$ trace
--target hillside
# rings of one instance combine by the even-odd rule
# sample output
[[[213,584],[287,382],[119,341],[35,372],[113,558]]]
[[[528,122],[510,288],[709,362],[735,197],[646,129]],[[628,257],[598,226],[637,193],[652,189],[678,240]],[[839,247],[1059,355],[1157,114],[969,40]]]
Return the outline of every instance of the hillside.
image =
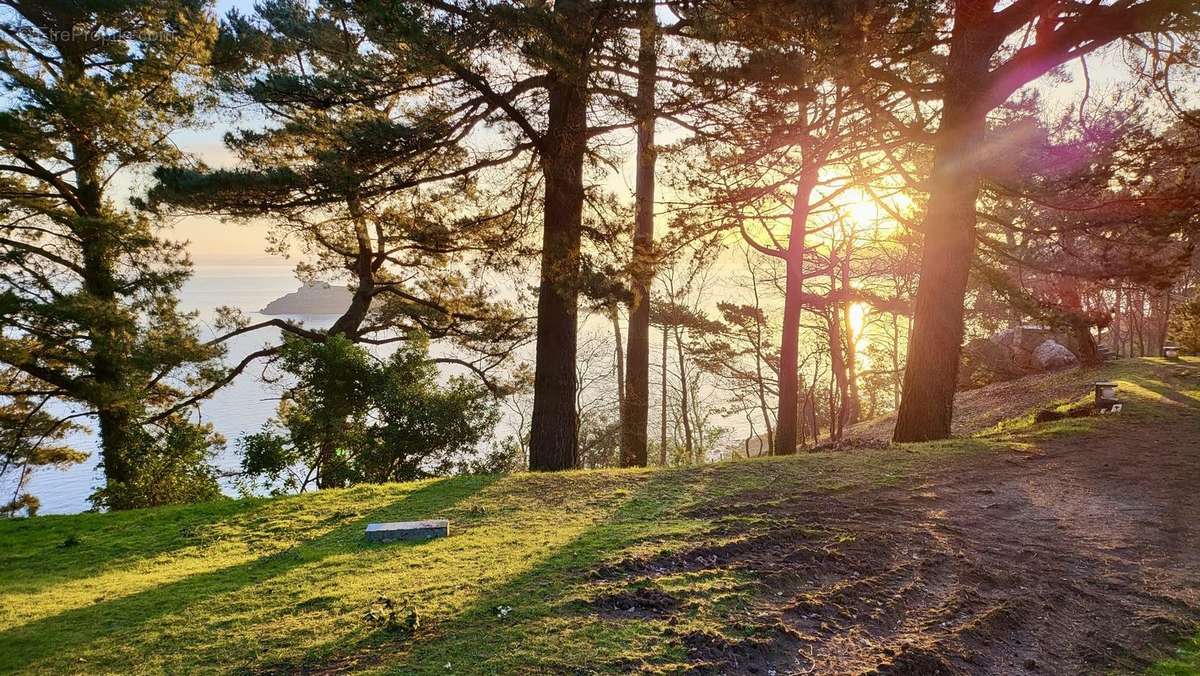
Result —
[[[995,383],[980,388],[958,392],[955,397],[955,414],[952,427],[954,436],[971,436],[985,431],[1006,420],[1022,416],[1030,410],[1048,403],[1079,399],[1090,394],[1095,382],[1106,378],[1112,367],[1078,367],[1069,369],[1025,376],[1014,380]],[[845,438],[853,440],[889,441],[895,424],[895,413],[856,424],[847,429]]]
[[[990,435],[884,449],[731,462],[695,468],[456,478],[113,514],[46,517],[0,523],[0,673],[382,672],[431,674],[680,672],[892,674],[1142,672],[1165,674],[1200,673],[1200,640],[1189,642],[1200,614],[1200,359],[1181,364],[1141,360],[1117,362],[1092,376],[1117,379],[1129,404],[1120,416],[1095,416],[1034,425],[1024,409]],[[417,544],[367,545],[361,533],[367,521],[449,517],[451,537]],[[402,610],[390,628],[363,618],[382,595]]]

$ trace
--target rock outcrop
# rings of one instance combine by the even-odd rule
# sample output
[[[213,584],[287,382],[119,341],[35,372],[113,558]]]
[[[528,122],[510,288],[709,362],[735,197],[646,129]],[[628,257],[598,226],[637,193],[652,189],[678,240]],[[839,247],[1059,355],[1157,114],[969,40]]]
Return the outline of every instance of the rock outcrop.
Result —
[[[971,389],[993,383],[1016,379],[1026,375],[1074,366],[1081,362],[1075,337],[1069,333],[1057,332],[1047,328],[1026,326],[1004,330],[990,337],[972,340],[964,347],[959,376],[959,389]]]
[[[311,282],[303,285],[297,290],[271,302],[259,312],[266,315],[319,315],[342,314],[349,306],[353,295],[348,287],[332,285],[322,282]]]

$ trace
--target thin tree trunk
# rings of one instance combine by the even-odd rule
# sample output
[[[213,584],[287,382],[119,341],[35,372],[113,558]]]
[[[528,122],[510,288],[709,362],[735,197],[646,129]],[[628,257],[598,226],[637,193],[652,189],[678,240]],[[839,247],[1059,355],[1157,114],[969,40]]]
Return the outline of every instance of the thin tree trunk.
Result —
[[[615,302],[610,305],[609,311],[615,339],[615,357],[617,384],[618,409],[623,421],[625,400],[627,395],[627,386],[624,368],[625,355],[623,351],[619,312],[617,304]]]
[[[530,469],[536,471],[564,470],[576,467],[578,459],[578,431],[574,407],[576,391],[577,305],[579,287],[583,200],[583,166],[586,148],[587,89],[585,79],[577,74],[557,74],[548,88],[548,123],[542,165],[545,186],[543,240],[538,305],[534,395],[530,447]]]
[[[681,417],[684,430],[685,454],[689,462],[693,460],[694,442],[689,410],[689,385],[687,379],[686,361],[680,334],[676,328],[675,339],[678,362],[680,371],[679,376],[681,395],[680,405]]]
[[[1110,343],[1115,354],[1119,357],[1123,348],[1121,341],[1122,340],[1121,333],[1122,312],[1121,301],[1122,294],[1120,288],[1117,288],[1115,294],[1115,302],[1113,314],[1113,319],[1110,330]]]
[[[662,332],[661,363],[661,389],[660,404],[661,408],[660,427],[660,466],[666,467],[668,463],[667,443],[668,375],[667,362],[668,358],[669,338],[668,326],[663,323]]]
[[[900,403],[901,384],[900,373],[900,322],[898,313],[892,313],[892,327],[893,327],[891,351],[893,398],[893,408],[898,410]]]
[[[760,449],[760,455],[773,455],[775,451],[774,428],[770,415],[770,410],[767,399],[766,382],[764,371],[764,345],[763,324],[755,319],[754,337],[755,383],[759,406],[766,430],[767,443],[765,449]],[[754,309],[761,311],[761,301],[758,290],[757,275],[748,257],[747,264],[751,279],[751,288],[754,298]]]
[[[805,244],[811,194],[815,184],[815,176],[803,174],[797,186],[791,217],[786,264],[785,294],[782,333],[780,347],[779,388],[775,455],[790,455],[795,453],[797,448],[797,412],[799,380],[798,358],[800,321],[803,305]]]
[[[650,294],[655,263],[654,244],[655,165],[656,159],[655,140],[658,24],[655,0],[642,0],[637,91],[637,138],[635,220],[631,274],[632,299],[630,303],[626,379],[626,392],[621,415],[621,460],[623,466],[643,466],[647,464],[649,385]]]
[[[799,386],[800,392],[805,394],[799,397],[798,406],[796,413],[798,421],[798,446],[803,447],[807,445],[808,425],[806,414],[808,402],[807,388],[804,377],[800,375]]]
[[[816,446],[819,442],[819,421],[817,411],[817,401],[815,396],[816,381],[814,377],[813,385],[809,387],[807,398],[808,402],[807,407],[811,417],[811,422],[813,438],[813,445]]]
[[[851,322],[851,305],[848,300],[842,304],[841,312],[843,321],[845,340],[845,368],[846,376],[841,411],[840,428],[858,421],[859,416],[860,400],[858,389],[857,356],[857,337]],[[847,238],[845,255],[840,265],[842,289],[847,290],[851,289],[850,268],[850,260],[853,254],[853,240],[851,236]]]
[[[758,401],[766,432],[767,439],[766,454],[774,454],[774,433],[767,401],[764,375],[762,366],[761,343],[761,329],[758,329],[760,334],[756,343],[755,357]]]
[[[845,421],[845,407],[848,402],[848,388],[846,370],[846,362],[844,352],[839,309],[835,303],[830,305],[828,319],[828,341],[830,348],[832,374],[834,387],[831,392],[830,398],[831,422],[830,437],[834,439],[841,439]]]

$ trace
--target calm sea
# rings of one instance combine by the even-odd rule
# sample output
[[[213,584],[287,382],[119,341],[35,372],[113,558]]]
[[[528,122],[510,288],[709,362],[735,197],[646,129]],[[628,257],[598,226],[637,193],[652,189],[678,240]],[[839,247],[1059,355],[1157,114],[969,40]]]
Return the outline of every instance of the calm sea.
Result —
[[[197,266],[194,276],[182,290],[181,305],[185,310],[198,312],[207,328],[217,306],[234,306],[248,313],[253,322],[267,318],[257,312],[272,300],[295,290],[300,285],[290,268],[275,266]],[[240,465],[235,452],[237,439],[248,432],[256,431],[273,414],[275,407],[274,392],[257,378],[261,368],[257,371],[252,368],[201,406],[201,414],[228,441],[226,449],[217,455],[216,464],[222,469],[235,469]],[[36,470],[28,488],[41,502],[40,514],[75,513],[88,509],[87,497],[103,480],[97,466],[98,459],[94,452],[97,440],[93,433],[80,433],[66,440],[73,446],[94,451],[89,461],[64,469],[44,468]],[[228,358],[234,363],[246,354],[278,338],[278,330],[271,329],[231,339]],[[310,326],[320,326],[332,320],[327,316],[294,317]],[[0,485],[0,501],[6,502],[11,496],[11,485]]]

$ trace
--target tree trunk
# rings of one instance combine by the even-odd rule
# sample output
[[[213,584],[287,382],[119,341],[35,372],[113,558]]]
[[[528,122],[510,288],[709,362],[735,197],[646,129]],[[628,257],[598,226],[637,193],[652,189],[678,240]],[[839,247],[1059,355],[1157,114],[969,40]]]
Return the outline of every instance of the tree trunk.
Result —
[[[796,414],[798,419],[797,428],[798,446],[803,447],[807,445],[808,427],[808,420],[806,414],[809,398],[808,393],[809,389],[806,384],[803,376],[801,376],[799,382],[799,392],[803,392],[804,396],[798,396],[798,405]]]
[[[667,442],[667,417],[668,385],[667,379],[668,373],[667,365],[669,344],[669,337],[668,326],[664,324],[662,330],[661,364],[660,431],[660,466],[666,467],[668,463]]]
[[[328,331],[329,335],[342,335],[352,338],[356,337],[370,310],[376,292],[375,275],[377,270],[376,259],[367,225],[366,217],[359,199],[355,194],[347,197],[347,206],[354,225],[356,247],[353,270],[356,280],[356,287],[348,308],[334,323]]]
[[[980,91],[987,74],[996,37],[988,32],[988,22],[993,19],[989,3],[964,3],[956,8],[955,27],[947,64],[942,115],[930,178],[927,211],[920,229],[924,236],[921,266],[904,381],[904,392],[893,436],[897,443],[949,438],[963,332],[965,294],[975,246],[976,202],[979,190],[978,150],[982,146],[987,112],[977,104],[986,92]]]
[[[860,399],[858,387],[857,354],[857,338],[851,320],[851,303],[847,301],[842,304],[841,310],[845,339],[845,360],[846,386],[843,392],[841,411],[841,427],[857,422],[859,418]],[[852,288],[849,263],[853,250],[853,240],[851,235],[846,242],[846,252],[840,264],[842,288],[847,291]]]
[[[797,449],[797,420],[799,381],[798,361],[800,320],[803,307],[805,245],[811,193],[815,185],[815,176],[803,174],[797,187],[792,210],[787,252],[783,321],[780,348],[779,390],[774,454],[779,455],[793,455]]]
[[[127,408],[118,406],[108,406],[98,409],[97,416],[100,436],[101,458],[107,487],[112,488],[118,485],[127,485],[136,479],[136,468],[132,459],[133,433],[136,423],[132,414]],[[122,498],[122,494],[117,491],[107,503],[109,509],[116,510],[132,508],[136,505],[126,503]]]
[[[831,303],[829,308],[827,337],[830,350],[833,384],[830,395],[830,438],[840,440],[842,436],[845,420],[848,387],[839,308],[837,303]],[[833,290],[833,278],[831,274],[831,293]]]
[[[623,349],[618,304],[614,301],[609,308],[609,314],[614,333],[616,377],[617,381],[617,397],[619,414],[623,420],[627,386],[624,367],[625,363],[625,357]]]
[[[689,385],[687,379],[686,361],[680,334],[676,328],[675,339],[678,362],[680,371],[679,377],[681,392],[680,407],[682,424],[684,429],[685,453],[689,463],[693,460],[694,444],[689,408]]]
[[[817,408],[816,391],[816,378],[814,377],[813,385],[808,388],[806,407],[810,415],[813,440],[813,445],[816,446],[819,442],[819,422]]]
[[[543,240],[538,305],[534,394],[530,447],[530,469],[538,472],[575,468],[578,459],[577,428],[574,406],[576,393],[577,305],[580,272],[581,224],[583,201],[583,168],[586,146],[587,93],[585,80],[578,75],[552,74],[549,88],[548,123],[541,162],[545,186]]]
[[[1117,288],[1115,294],[1113,317],[1110,329],[1110,343],[1114,353],[1119,357],[1123,349],[1122,343],[1121,332],[1122,313],[1121,302],[1122,293],[1120,288]]]
[[[647,465],[648,392],[650,313],[650,296],[655,262],[654,243],[655,166],[657,153],[654,147],[656,118],[657,44],[658,26],[655,1],[643,0],[638,59],[635,224],[631,273],[632,299],[630,303],[627,353],[626,384],[621,416],[621,466],[643,466]]]
[[[900,404],[901,383],[900,370],[900,322],[898,313],[893,313],[891,317],[893,330],[891,338],[891,359],[892,371],[891,376],[893,392],[893,410],[898,409]]]
[[[77,181],[76,190],[82,210],[72,229],[79,239],[82,258],[82,290],[99,307],[88,333],[92,353],[91,374],[96,387],[90,403],[95,406],[99,429],[101,460],[107,486],[128,485],[136,479],[138,469],[133,456],[137,424],[137,402],[130,399],[129,365],[131,330],[119,308],[114,259],[117,255],[114,226],[105,220],[100,172],[100,153],[82,136],[72,141],[72,161]],[[124,502],[118,492],[108,502],[109,509],[125,509],[135,506]]]

